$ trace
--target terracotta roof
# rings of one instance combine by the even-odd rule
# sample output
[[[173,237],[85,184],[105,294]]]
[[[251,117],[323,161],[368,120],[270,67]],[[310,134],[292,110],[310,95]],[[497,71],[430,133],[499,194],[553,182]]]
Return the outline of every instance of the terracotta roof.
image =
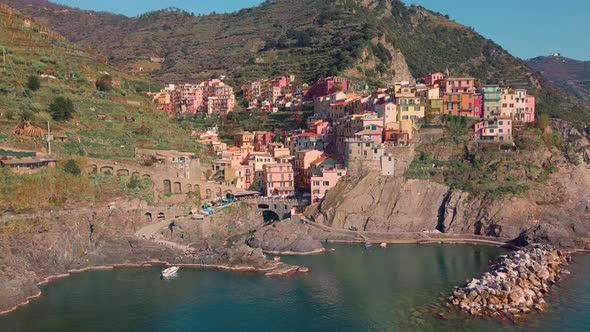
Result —
[[[328,159],[330,159],[326,156],[323,155],[319,157],[315,160],[310,163],[310,164],[317,165]]]
[[[295,136],[300,137],[318,137],[321,135],[311,132],[305,132],[303,133]]]

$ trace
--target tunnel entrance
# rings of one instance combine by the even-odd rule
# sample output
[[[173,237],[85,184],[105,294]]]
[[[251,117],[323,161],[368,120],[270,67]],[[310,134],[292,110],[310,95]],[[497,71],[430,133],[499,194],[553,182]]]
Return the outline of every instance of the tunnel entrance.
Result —
[[[263,213],[264,224],[266,224],[266,225],[274,223],[280,221],[280,219],[279,215],[275,212],[271,210],[264,210]]]

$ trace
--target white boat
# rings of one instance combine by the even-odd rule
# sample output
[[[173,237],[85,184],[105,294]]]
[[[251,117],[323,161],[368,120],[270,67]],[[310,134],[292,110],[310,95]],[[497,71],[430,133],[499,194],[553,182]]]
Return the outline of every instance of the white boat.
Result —
[[[173,276],[176,274],[180,267],[176,266],[175,266],[164,269],[161,273],[161,276],[165,278],[168,278]]]

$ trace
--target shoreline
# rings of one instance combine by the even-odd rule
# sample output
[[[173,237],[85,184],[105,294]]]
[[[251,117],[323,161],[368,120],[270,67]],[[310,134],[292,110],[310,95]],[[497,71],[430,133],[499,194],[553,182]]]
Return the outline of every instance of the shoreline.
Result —
[[[47,285],[52,282],[67,278],[75,274],[96,271],[109,271],[117,269],[131,269],[136,268],[140,269],[145,268],[163,266],[176,266],[194,269],[212,269],[220,271],[239,272],[264,273],[265,276],[274,277],[288,276],[300,273],[306,273],[310,270],[306,267],[290,265],[283,263],[279,263],[263,268],[252,266],[234,266],[214,264],[185,263],[175,264],[163,261],[147,261],[142,263],[131,263],[91,266],[78,269],[73,269],[67,270],[67,273],[49,276],[35,284],[38,287]],[[32,300],[39,298],[44,294],[40,289],[38,292],[28,297],[22,302],[15,305],[11,308],[0,312],[0,316],[4,316],[30,304]]]
[[[462,244],[483,245],[506,248],[512,250],[516,250],[519,248],[516,246],[505,242],[481,239],[467,239],[445,238],[438,238],[436,239],[417,239],[389,240],[379,241],[369,240],[365,241],[353,240],[326,240],[327,243],[356,244],[364,244],[366,243],[377,244],[383,243],[395,245],[398,244]]]
[[[48,276],[36,284],[36,286],[43,286],[55,281],[69,277],[73,274],[95,271],[105,271],[117,269],[144,268],[162,266],[176,266],[197,269],[214,269],[222,271],[237,272],[253,272],[264,273],[265,276],[272,277],[289,276],[299,273],[306,273],[310,271],[307,267],[299,266],[292,266],[282,263],[278,263],[274,266],[263,268],[251,266],[233,266],[213,264],[203,264],[193,263],[174,264],[164,261],[156,261],[152,260],[141,263],[132,263],[91,266],[79,269],[70,269],[64,274]],[[507,248],[511,250],[516,250],[516,246],[504,242],[482,239],[473,239],[440,238],[436,239],[413,239],[378,241],[370,240],[366,241],[350,240],[327,240],[326,243],[349,244],[360,244],[369,243],[376,244],[385,243],[393,245],[408,244],[462,244],[483,245]],[[278,252],[264,251],[264,254],[294,256],[300,256],[315,255],[335,251],[335,249],[328,249],[325,248],[304,253],[288,252]],[[7,310],[0,311],[0,316],[6,315],[28,305],[33,300],[42,296],[42,292],[40,289],[38,292],[28,297],[22,302]],[[590,253],[589,249],[572,249],[565,251],[571,254],[586,253]],[[277,270],[279,265],[291,267],[277,272],[271,272]]]

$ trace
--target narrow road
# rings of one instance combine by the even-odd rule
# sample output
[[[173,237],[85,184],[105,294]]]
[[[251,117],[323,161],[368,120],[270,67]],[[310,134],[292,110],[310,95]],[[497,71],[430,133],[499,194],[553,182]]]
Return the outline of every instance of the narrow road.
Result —
[[[142,238],[150,239],[153,235],[157,234],[161,229],[167,229],[172,220],[165,220],[161,221],[158,221],[158,222],[147,225],[138,230],[135,234],[135,236]]]

